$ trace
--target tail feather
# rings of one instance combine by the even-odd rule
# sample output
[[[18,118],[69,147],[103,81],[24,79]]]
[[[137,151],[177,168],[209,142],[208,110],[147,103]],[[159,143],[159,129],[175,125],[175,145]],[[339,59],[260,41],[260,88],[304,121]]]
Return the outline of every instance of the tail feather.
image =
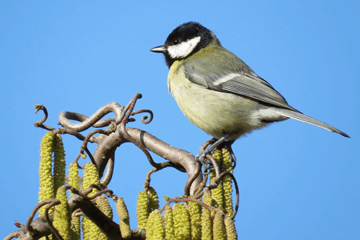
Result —
[[[328,130],[339,134],[345,137],[350,138],[350,136],[343,132],[325,123],[311,117],[298,112],[293,111],[288,109],[278,108],[274,109],[278,114],[284,115],[283,116],[291,118],[304,122],[318,126]]]

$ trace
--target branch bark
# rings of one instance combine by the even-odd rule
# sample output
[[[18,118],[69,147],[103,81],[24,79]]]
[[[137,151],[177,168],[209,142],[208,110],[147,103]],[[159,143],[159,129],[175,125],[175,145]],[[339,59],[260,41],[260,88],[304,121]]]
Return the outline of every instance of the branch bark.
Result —
[[[194,190],[199,186],[202,180],[202,175],[198,172],[199,163],[194,160],[194,155],[193,155],[187,151],[180,149],[170,145],[163,141],[157,138],[151,134],[139,129],[127,127],[126,130],[129,136],[140,144],[147,149],[161,157],[168,160],[173,163],[184,168],[188,176],[188,180],[194,178],[194,174],[198,174],[197,175],[191,185],[189,193],[186,193],[186,195],[190,195],[194,194]],[[123,143],[131,141],[123,135],[119,129],[108,136],[105,136],[103,140],[99,143],[93,155],[94,160],[99,172],[101,178],[102,176],[108,160],[112,157],[114,153],[116,148],[120,147]]]

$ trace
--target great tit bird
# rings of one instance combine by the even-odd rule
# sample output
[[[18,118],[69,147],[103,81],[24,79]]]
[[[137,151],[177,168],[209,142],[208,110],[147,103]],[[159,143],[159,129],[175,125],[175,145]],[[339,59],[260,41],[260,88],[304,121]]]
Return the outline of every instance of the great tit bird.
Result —
[[[223,47],[213,32],[196,22],[188,22],[177,27],[169,35],[164,45],[153,48],[150,51],[164,54],[166,63],[169,68],[168,81],[168,87],[184,115],[195,125],[216,139],[222,139],[232,142],[242,136],[256,129],[260,129],[274,122],[282,121],[291,118],[318,126],[346,137],[350,137],[343,132],[325,123],[308,116],[290,106],[282,95],[278,92],[266,81],[260,77],[245,63],[235,55]]]

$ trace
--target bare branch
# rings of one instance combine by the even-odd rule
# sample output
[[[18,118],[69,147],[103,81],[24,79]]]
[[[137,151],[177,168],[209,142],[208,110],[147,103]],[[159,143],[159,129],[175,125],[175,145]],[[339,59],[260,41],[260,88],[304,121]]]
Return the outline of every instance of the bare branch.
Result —
[[[128,126],[127,131],[132,138],[137,140],[145,147],[154,153],[163,158],[168,160],[172,163],[179,166],[183,167],[186,171],[188,175],[188,179],[191,179],[194,175],[198,175],[197,176],[194,181],[191,185],[190,190],[190,195],[192,195],[194,190],[200,183],[202,179],[201,174],[198,174],[198,167],[199,163],[194,160],[194,156],[190,153],[186,151],[172,146],[164,142],[147,132],[134,128],[129,128]]]
[[[112,178],[114,169],[115,154],[114,154],[108,159],[107,163],[107,167],[106,170],[104,177],[101,179],[100,183],[105,186],[107,186],[110,182]]]
[[[69,134],[74,136],[78,138],[78,139],[83,141],[85,138],[86,137],[76,131],[68,128],[60,128],[55,130],[54,129],[54,134]],[[88,141],[92,142],[96,142],[91,139]]]
[[[24,230],[18,230],[14,232],[13,232],[6,236],[3,240],[10,240],[14,238],[17,238],[24,235]]]
[[[90,117],[84,115],[79,113],[71,112],[64,111],[60,113],[59,118],[59,123],[64,127],[72,129],[78,132],[83,131],[91,127],[104,127],[109,125],[113,121],[119,124],[125,115],[124,108],[114,101],[105,105],[98,110]],[[104,116],[112,111],[115,114],[116,118],[112,118],[101,120],[100,119]],[[74,120],[81,121],[80,123],[71,123],[70,119]]]

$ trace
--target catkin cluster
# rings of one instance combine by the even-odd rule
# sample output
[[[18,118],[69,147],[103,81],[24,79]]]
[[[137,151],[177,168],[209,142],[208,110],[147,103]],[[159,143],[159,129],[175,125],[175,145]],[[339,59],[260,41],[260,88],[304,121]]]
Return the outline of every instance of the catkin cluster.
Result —
[[[137,214],[138,228],[146,231],[146,239],[151,240],[223,240],[237,240],[237,235],[233,219],[231,217],[233,213],[232,196],[232,178],[228,175],[224,175],[223,179],[217,182],[217,187],[205,192],[203,196],[203,201],[206,205],[199,205],[199,200],[189,199],[176,203],[171,207],[169,203],[165,204],[163,215],[160,211],[158,195],[154,188],[149,187],[139,193],[137,204]],[[81,228],[80,218],[74,211],[71,215],[67,199],[65,181],[65,154],[61,136],[48,131],[41,142],[39,176],[40,174],[40,185],[39,200],[41,201],[52,198],[57,198],[61,203],[54,207],[53,224],[64,240],[80,240]],[[77,189],[85,190],[93,184],[100,185],[99,175],[96,166],[91,163],[86,163],[81,187],[80,182],[78,166],[75,162],[70,164],[69,169],[68,184]],[[116,209],[120,219],[119,225],[122,238],[126,239],[132,236],[129,221],[129,214],[123,198],[114,196],[116,203]],[[83,240],[104,240],[108,239],[105,233],[87,217],[83,215],[82,228]],[[213,155],[220,168],[220,172],[226,171],[233,172],[229,149],[214,149]],[[109,218],[113,219],[113,212],[108,200],[105,196],[98,196],[92,201]],[[99,191],[95,188],[88,194],[89,198]],[[213,180],[216,176],[212,171],[209,178]],[[44,208],[38,212],[44,215]]]
[[[151,239],[212,240],[220,240],[224,239],[233,240],[237,239],[237,234],[235,228],[234,222],[231,218],[233,213],[232,194],[232,179],[227,173],[217,183],[217,187],[205,192],[203,198],[203,202],[211,207],[202,206],[195,201],[190,200],[183,203],[177,203],[172,207],[168,204],[166,205],[163,218],[158,210],[159,206],[159,201],[155,190],[151,186],[148,190],[144,190],[139,193],[137,204],[137,213],[138,229],[146,229],[146,239]],[[231,155],[227,147],[220,149],[215,149],[212,154],[222,172],[226,171],[232,173],[233,169]],[[216,178],[214,170],[210,174],[210,181]]]
[[[73,240],[80,240],[81,232],[80,234],[81,230],[80,216],[76,216],[76,212],[73,212],[71,215],[70,234],[70,238]],[[80,188],[79,184],[80,180],[79,175],[78,165],[76,162],[72,162],[69,167],[68,172],[69,173],[68,178],[69,185],[77,189],[79,189]]]
[[[39,177],[40,181],[39,194],[39,203],[45,200],[54,198],[57,190],[59,187],[65,184],[65,154],[62,139],[59,134],[55,134],[50,131],[43,136],[40,146],[40,154]],[[44,216],[45,210],[45,206],[39,209],[39,214]]]
[[[138,229],[146,229],[148,218],[150,213],[155,210],[159,208],[159,201],[157,192],[151,187],[150,187],[146,190],[144,190],[139,193],[137,203],[137,215]]]
[[[106,240],[107,238],[104,232],[94,223],[88,218],[85,216],[83,219],[82,227],[83,231],[83,239],[86,240],[98,240],[102,239]],[[86,163],[84,167],[85,168],[84,173],[83,184],[83,188],[84,190],[90,187],[90,185],[94,184],[99,185],[100,183],[99,175],[97,169],[95,165],[91,163]],[[97,188],[92,190],[88,195],[88,196],[92,196],[98,192]],[[99,208],[99,203],[98,206]]]
[[[224,211],[225,211],[227,216],[232,216],[233,212],[232,195],[232,179],[227,173],[218,183],[217,187],[211,190],[212,203],[211,205]],[[215,149],[212,155],[216,161],[220,168],[220,172],[227,171],[231,173],[233,172],[232,162],[229,150],[225,148],[220,149]],[[214,170],[210,174],[210,180],[213,180],[216,176]]]
[[[163,239],[168,240],[215,240],[220,239],[229,240],[233,240],[237,239],[237,236],[233,220],[229,217],[224,215],[223,211],[219,210],[210,211],[207,207],[203,207],[195,200],[188,200],[184,203],[177,203],[172,207],[168,204],[165,205],[164,215],[163,217],[158,209],[154,209],[150,211],[150,194],[145,190],[140,192],[137,204],[137,208],[138,226],[142,226],[146,231],[146,239],[151,240]],[[204,194],[204,202],[210,205],[213,200],[211,197],[210,190]]]
[[[61,202],[60,204],[55,206],[53,222],[53,226],[57,229],[59,233],[63,238],[65,240],[72,240],[70,230],[71,219],[69,206],[67,200],[66,190],[65,186],[61,186],[63,187],[59,187],[56,194],[56,198]]]
[[[116,201],[116,207],[120,220],[120,221],[119,225],[121,234],[124,239],[131,237],[131,232],[129,219],[129,217],[130,219],[128,210],[126,206],[123,198],[119,197]]]

